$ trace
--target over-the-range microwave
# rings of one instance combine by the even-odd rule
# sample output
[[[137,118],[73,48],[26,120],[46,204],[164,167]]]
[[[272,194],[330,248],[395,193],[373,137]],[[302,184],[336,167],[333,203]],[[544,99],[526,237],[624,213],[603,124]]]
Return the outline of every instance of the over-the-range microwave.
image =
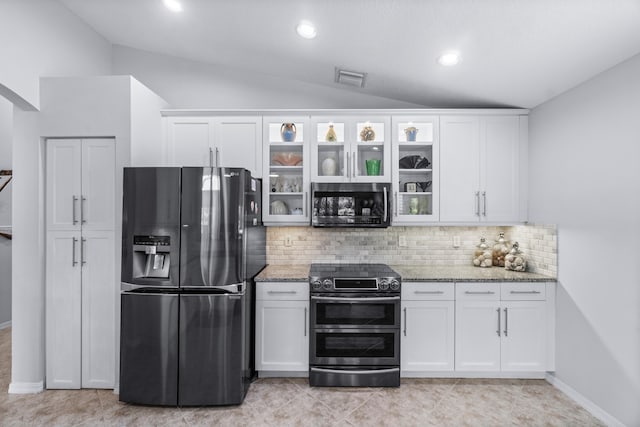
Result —
[[[312,214],[311,223],[313,227],[338,227],[383,228],[391,225],[391,189],[389,183],[311,183],[311,210]]]

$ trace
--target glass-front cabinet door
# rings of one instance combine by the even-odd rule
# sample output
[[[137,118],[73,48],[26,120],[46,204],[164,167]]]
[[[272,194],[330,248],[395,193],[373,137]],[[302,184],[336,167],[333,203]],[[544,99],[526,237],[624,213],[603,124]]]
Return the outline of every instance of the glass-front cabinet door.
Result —
[[[390,129],[390,120],[388,116],[359,117],[313,117],[311,121],[313,132],[311,170],[311,181],[316,182],[390,182],[391,176]]]
[[[394,224],[417,224],[439,220],[438,194],[439,124],[438,116],[393,116],[392,124],[393,176],[392,180],[394,195]]]
[[[304,116],[278,117],[265,116],[263,120],[264,127],[263,132],[264,153],[263,160],[264,177],[263,182],[263,220],[266,225],[306,225],[310,224],[309,179],[309,118]]]

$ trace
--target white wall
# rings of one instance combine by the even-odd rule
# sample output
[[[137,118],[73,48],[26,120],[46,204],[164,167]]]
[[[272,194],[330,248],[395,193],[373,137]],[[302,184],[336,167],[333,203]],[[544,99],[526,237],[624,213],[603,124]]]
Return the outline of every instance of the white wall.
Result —
[[[250,71],[186,60],[121,46],[113,46],[113,74],[130,74],[163,98],[168,101],[172,108],[201,109],[268,109],[275,108],[292,109],[345,108],[411,108],[423,106],[380,97],[365,95],[355,90],[344,90],[345,86],[324,86],[289,80],[255,71]]]
[[[81,75],[108,74],[111,67],[111,45],[57,1],[45,0],[2,0],[0,8],[0,55],[2,66],[0,66],[0,93],[23,109],[39,108],[39,81],[40,76]]]
[[[629,426],[640,426],[640,294],[640,59],[639,55],[533,110],[530,117],[530,202],[530,221],[557,224],[559,261],[558,270],[556,377],[618,420]]]
[[[11,319],[11,241],[0,236],[0,327],[9,323]],[[12,168],[13,105],[9,102],[0,96],[0,170]],[[11,220],[11,201],[13,184],[9,183],[0,194],[0,231],[10,232]]]

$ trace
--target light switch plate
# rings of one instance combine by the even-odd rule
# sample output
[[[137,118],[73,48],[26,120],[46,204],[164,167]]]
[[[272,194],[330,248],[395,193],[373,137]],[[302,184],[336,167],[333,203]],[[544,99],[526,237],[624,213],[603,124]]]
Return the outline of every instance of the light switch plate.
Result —
[[[402,247],[406,247],[407,245],[406,236],[401,236],[403,235],[399,236],[398,237],[398,246]]]
[[[285,239],[284,244],[287,248],[288,247],[292,246],[293,242],[292,243],[292,238],[290,236],[286,236]]]
[[[461,244],[460,236],[453,236],[453,247],[455,248],[459,248]]]

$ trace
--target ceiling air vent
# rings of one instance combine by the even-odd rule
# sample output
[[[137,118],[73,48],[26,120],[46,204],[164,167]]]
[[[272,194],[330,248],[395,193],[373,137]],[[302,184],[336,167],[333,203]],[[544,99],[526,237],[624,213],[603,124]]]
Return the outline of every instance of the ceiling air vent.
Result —
[[[335,70],[335,82],[341,84],[363,88],[364,87],[365,81],[366,73],[359,72],[340,69],[336,67]]]

